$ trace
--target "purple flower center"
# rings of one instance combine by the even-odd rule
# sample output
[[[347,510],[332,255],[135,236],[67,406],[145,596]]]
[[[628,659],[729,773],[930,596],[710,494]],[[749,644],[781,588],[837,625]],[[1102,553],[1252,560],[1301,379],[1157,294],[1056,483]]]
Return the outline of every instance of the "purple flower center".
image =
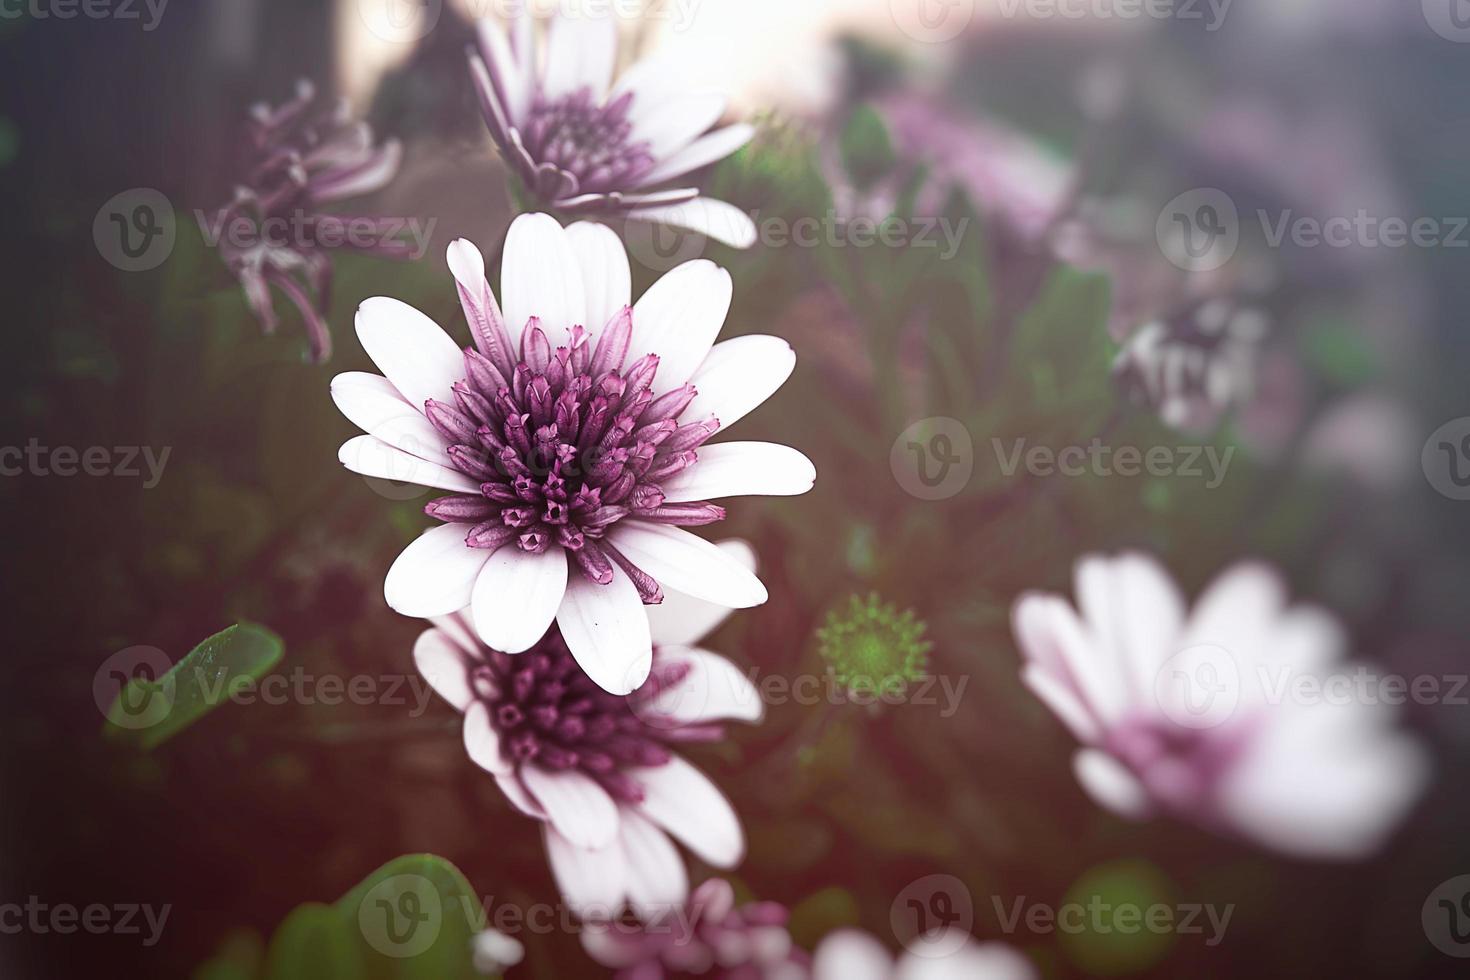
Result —
[[[1155,800],[1177,813],[1207,820],[1218,787],[1249,735],[1238,727],[1192,729],[1175,723],[1146,719],[1138,719],[1120,725],[1107,739],[1107,750],[1132,771]]]
[[[719,726],[678,726],[667,723],[653,724],[637,709],[660,691],[684,682],[688,672],[687,665],[676,663],[657,668],[648,683],[632,697],[616,696],[601,689],[579,668],[559,633],[553,629],[533,650],[515,657],[490,650],[486,662],[471,671],[471,685],[477,698],[485,704],[507,760],[517,765],[531,763],[550,771],[578,770],[595,780],[617,799],[635,803],[642,799],[642,788],[622,769],[662,765],[671,758],[665,739],[720,738]]]
[[[595,104],[590,88],[584,88],[550,102],[537,93],[522,131],[526,149],[533,159],[542,163],[550,163],[575,176],[581,193],[594,193],[631,185],[654,166],[655,161],[647,141],[634,141],[628,113],[633,93],[626,93],[607,105]]]
[[[725,509],[702,501],[667,503],[661,485],[696,461],[696,451],[720,426],[716,418],[681,424],[676,420],[697,394],[688,383],[656,397],[651,389],[660,359],[651,353],[623,369],[632,330],[631,311],[625,309],[608,324],[593,352],[582,326],[569,329],[567,345],[552,349],[535,316],[524,329],[521,360],[511,368],[509,354],[496,349],[490,358],[471,348],[465,352],[466,378],[453,386],[453,405],[430,399],[425,406],[428,419],[450,444],[447,453],[458,470],[480,484],[480,493],[442,497],[427,505],[426,513],[443,521],[471,524],[465,540],[470,547],[492,551],[511,545],[531,554],[555,546],[566,549],[584,575],[600,585],[612,582],[614,562],[630,576],[646,604],[662,601],[658,583],[626,559],[608,539],[608,531],[625,517],[682,526],[699,526],[724,519]]]

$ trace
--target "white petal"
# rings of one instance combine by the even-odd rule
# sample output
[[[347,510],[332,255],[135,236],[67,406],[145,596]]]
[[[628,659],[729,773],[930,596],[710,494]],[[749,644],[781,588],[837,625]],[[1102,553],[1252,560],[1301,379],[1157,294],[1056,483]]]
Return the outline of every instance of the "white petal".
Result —
[[[731,608],[697,599],[667,587],[663,603],[645,607],[655,645],[689,646],[699,642],[721,625],[734,612]],[[745,568],[754,573],[757,567],[755,552],[747,542],[735,538],[717,543],[718,547]]]
[[[367,433],[392,446],[419,458],[447,467],[453,466],[446,452],[448,442],[429,422],[422,411],[410,405],[386,378],[361,372],[349,372],[337,376],[331,381],[330,391],[334,402],[343,415]]]
[[[1412,738],[1389,731],[1392,712],[1379,703],[1347,702],[1282,703],[1256,719],[1260,727],[1249,747],[1224,780],[1220,794],[1222,815],[1245,835],[1283,852],[1316,858],[1363,859],[1374,853],[1429,784],[1430,766],[1422,747]]]
[[[715,345],[689,381],[699,391],[680,418],[687,420],[701,420],[713,414],[719,421],[724,432],[769,398],[789,378],[796,364],[796,354],[785,340],[773,336],[751,335],[731,339]]]
[[[417,639],[413,651],[416,667],[422,676],[439,695],[458,710],[463,711],[474,701],[469,682],[469,672],[478,662],[442,630],[436,628],[424,631]]]
[[[764,603],[768,597],[767,590],[754,574],[717,546],[681,528],[625,519],[617,525],[611,537],[615,546],[631,561],[661,584],[699,599],[736,608],[747,608]]]
[[[702,196],[680,203],[637,208],[629,212],[629,218],[686,229],[734,248],[744,249],[756,244],[758,230],[751,216],[732,205],[720,200]]]
[[[568,327],[587,324],[584,288],[577,256],[564,229],[549,214],[522,214],[512,223],[505,243],[502,264],[501,292],[507,329],[517,350],[523,329],[530,316],[540,316],[543,330],[554,345],[560,344]]]
[[[362,435],[349,440],[339,448],[339,461],[350,471],[365,476],[464,493],[478,494],[479,486],[460,471],[392,446],[371,435]]]
[[[466,527],[462,525],[446,524],[430,529],[410,544],[398,557],[388,571],[384,587],[385,598],[389,606],[403,615],[418,617],[448,615],[469,605],[474,582],[489,557],[485,551],[468,547],[465,542]]]
[[[542,74],[542,89],[544,98],[552,100],[571,94],[584,87],[590,88],[593,104],[599,104],[606,94],[613,70],[617,47],[617,23],[612,16],[598,16],[584,11],[575,16],[560,10],[553,18],[548,31],[545,68]]]
[[[901,956],[892,980],[1036,980],[1038,974],[1035,967],[1027,957],[1013,948],[997,942],[979,943],[967,941],[961,948],[945,956],[924,956],[912,950]]]
[[[764,442],[731,442],[700,447],[697,461],[661,485],[667,502],[685,502],[746,495],[791,496],[807,493],[813,486],[816,476],[815,467],[805,455],[790,447]]]
[[[566,597],[557,615],[557,623],[570,651],[585,673],[602,688],[612,694],[625,695],[640,687],[647,678],[652,662],[652,645],[648,619],[634,583],[616,566],[612,581],[606,585],[597,585],[578,573],[567,584]]]
[[[530,554],[510,545],[497,550],[486,562],[474,582],[471,601],[475,626],[482,641],[493,649],[508,653],[520,653],[535,645],[549,629],[567,589],[568,568],[564,551],[554,544],[541,554]]]
[[[606,226],[590,222],[579,222],[568,226],[566,233],[577,256],[583,281],[586,300],[586,326],[594,350],[597,338],[612,316],[631,305],[631,278],[627,254],[616,233]]]
[[[546,820],[545,813],[536,801],[523,786],[518,775],[513,771],[495,777],[498,786],[512,804],[521,812],[530,817],[540,820]]]
[[[619,814],[619,843],[623,852],[626,870],[625,879],[629,903],[637,915],[646,921],[682,909],[689,895],[688,879],[683,860],[666,834],[631,807],[621,807]]]
[[[493,18],[481,18],[476,25],[482,51],[492,72],[492,78],[499,78],[505,87],[500,94],[504,100],[509,122],[513,125],[523,125],[530,106],[534,82],[531,73],[531,65],[522,65],[511,49],[505,32]]]
[[[398,300],[385,297],[374,297],[363,302],[356,314],[356,330],[364,350],[408,403],[421,411],[427,399],[449,400],[452,396],[451,386],[464,376],[463,352],[442,328],[422,312]]]
[[[1028,663],[1022,670],[1022,681],[1082,743],[1095,743],[1101,741],[1103,734],[1097,723],[1067,680],[1061,680],[1037,663]]]
[[[1133,820],[1143,819],[1150,813],[1151,807],[1146,791],[1133,774],[1112,756],[1100,750],[1088,748],[1080,750],[1074,755],[1073,764],[1075,776],[1095,802],[1119,816]]]
[[[1060,597],[1042,594],[1030,594],[1018,600],[1013,617],[1017,638],[1027,656],[1038,663],[1056,680],[1070,688],[1092,716],[1105,726],[1115,723],[1129,708],[1128,693],[1122,677],[1106,659],[1092,635],[1085,630],[1071,606]]]
[[[468,755],[480,767],[497,776],[509,776],[512,772],[512,767],[501,752],[499,735],[490,721],[488,708],[483,702],[474,701],[466,712],[463,729],[463,739]]]
[[[643,178],[640,186],[647,186],[677,177],[726,157],[738,150],[752,139],[756,131],[754,126],[742,123],[722,128],[699,138],[666,158]]]
[[[606,847],[616,839],[619,825],[618,808],[605,789],[591,778],[577,770],[548,771],[532,763],[521,767],[521,777],[527,789],[535,798],[556,830],[572,845],[595,850]]]
[[[627,770],[643,787],[645,795],[638,808],[706,862],[721,868],[735,867],[744,855],[744,837],[738,818],[728,800],[707,776],[679,756],[673,756],[667,764]]]
[[[628,115],[634,126],[632,140],[648,142],[650,151],[655,158],[662,159],[685,147],[717,122],[724,111],[727,100],[721,93],[683,93],[657,102],[635,98]]]
[[[624,903],[626,868],[622,850],[619,846],[607,846],[597,850],[578,847],[559,834],[552,824],[547,823],[543,829],[549,862],[558,886],[571,910],[582,919],[605,920],[612,917]]]
[[[684,385],[708,355],[729,311],[733,289],[729,273],[707,260],[700,259],[682,264],[662,277],[638,300],[633,313],[633,331],[628,357],[629,363],[650,352],[661,358],[654,386],[655,393],[662,393]]]
[[[688,665],[689,672],[681,682],[665,689],[656,697],[639,705],[636,713],[646,720],[655,715],[655,725],[692,724],[728,720],[760,722],[764,707],[759,693],[748,677],[724,657],[706,650],[676,647],[659,647],[659,664],[676,663]]]
[[[817,947],[813,962],[813,980],[888,980],[893,970],[893,961],[885,947],[869,934],[855,929],[841,929],[828,934]]]

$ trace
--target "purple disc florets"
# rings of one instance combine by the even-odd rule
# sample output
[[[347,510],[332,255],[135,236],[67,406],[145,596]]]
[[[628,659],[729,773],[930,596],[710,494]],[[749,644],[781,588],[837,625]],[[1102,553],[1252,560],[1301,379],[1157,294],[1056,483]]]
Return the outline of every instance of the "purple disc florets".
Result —
[[[510,545],[531,554],[562,547],[587,579],[605,585],[612,581],[614,562],[632,579],[645,603],[662,601],[659,584],[624,557],[609,538],[609,531],[624,517],[681,526],[705,525],[724,519],[724,509],[704,501],[667,503],[661,484],[696,462],[698,449],[720,426],[714,417],[682,424],[676,420],[697,394],[688,383],[655,397],[652,387],[660,359],[651,353],[623,368],[632,331],[631,310],[625,308],[608,324],[593,351],[582,326],[569,328],[567,345],[553,349],[535,316],[525,326],[518,364],[502,349],[465,351],[466,378],[453,386],[453,405],[431,399],[424,405],[428,419],[450,444],[447,453],[457,469],[481,485],[479,494],[458,494],[431,501],[425,512],[442,521],[469,524],[465,543],[491,552]]]
[[[683,663],[656,664],[649,681],[630,698],[606,693],[580,669],[557,630],[552,630],[529,653],[513,656],[490,650],[484,663],[472,669],[470,679],[475,697],[484,703],[506,759],[516,765],[531,763],[553,772],[577,770],[598,782],[616,799],[637,803],[644,797],[640,785],[622,770],[662,765],[672,757],[665,741],[717,740],[723,733],[719,725],[677,726],[662,720],[643,707],[661,692],[684,682],[690,669]]]
[[[631,141],[632,125],[627,115],[634,95],[626,93],[607,105],[596,104],[590,89],[585,88],[548,102],[538,91],[522,134],[526,149],[536,161],[552,164],[575,177],[579,194],[598,193],[636,185],[637,180],[653,168],[655,161],[647,141]]]

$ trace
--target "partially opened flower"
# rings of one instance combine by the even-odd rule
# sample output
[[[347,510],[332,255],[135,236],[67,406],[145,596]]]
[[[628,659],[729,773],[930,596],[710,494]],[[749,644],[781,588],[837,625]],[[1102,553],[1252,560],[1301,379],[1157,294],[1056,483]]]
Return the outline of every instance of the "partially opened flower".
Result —
[[[402,145],[393,139],[376,146],[370,126],[351,117],[344,101],[323,109],[315,108],[316,90],[310,82],[302,80],[293,99],[277,108],[260,103],[251,109],[251,158],[233,202],[206,224],[205,233],[216,235],[223,260],[240,282],[252,311],[268,334],[274,331],[278,322],[271,293],[273,286],[293,303],[305,322],[313,360],[324,361],[331,355],[331,340],[326,321],[331,285],[330,248],[348,247],[394,259],[408,258],[415,246],[395,236],[401,222],[358,216],[351,219],[354,234],[347,234],[347,219],[323,210],[327,204],[379,190],[395,177],[402,159]]]
[[[1345,640],[1337,621],[1320,608],[1289,606],[1284,582],[1263,564],[1243,563],[1224,571],[1190,609],[1164,569],[1146,556],[1127,554],[1116,558],[1090,557],[1080,560],[1075,576],[1080,613],[1059,596],[1032,593],[1020,598],[1013,609],[1013,631],[1026,658],[1023,679],[1083,744],[1073,760],[1078,780],[1099,804],[1130,820],[1162,813],[1290,853],[1323,858],[1358,858],[1375,850],[1420,793],[1427,778],[1427,762],[1417,741],[1392,729],[1392,711],[1374,698],[1315,695],[1301,681],[1319,684],[1340,668]]]
[[[463,240],[450,245],[449,259],[476,345],[464,351],[429,318],[399,301],[379,297],[363,303],[357,318],[358,337],[385,377],[353,372],[334,378],[331,394],[345,415],[369,433],[345,443],[339,457],[354,472],[451,491],[425,509],[443,523],[410,544],[388,572],[384,590],[389,605],[402,614],[426,619],[473,607],[473,624],[484,644],[510,654],[531,649],[554,622],[576,661],[603,689],[623,695],[637,688],[648,674],[652,646],[644,604],[658,604],[665,586],[732,609],[759,605],[768,595],[752,571],[684,527],[719,522],[726,512],[709,500],[733,496],[802,494],[812,487],[816,471],[801,452],[764,442],[704,443],[771,396],[794,369],[795,355],[779,337],[747,336],[715,344],[731,301],[730,275],[706,259],[689,262],[666,274],[632,307],[626,252],[609,228],[583,223],[564,229],[548,215],[518,217],[508,233],[502,269],[503,315],[488,285],[480,252]]]
[[[978,943],[968,939],[957,949],[944,955],[926,956],[912,950],[904,952],[896,962],[883,945],[867,933],[854,929],[841,929],[826,936],[815,950],[812,974],[813,980],[1033,980],[1037,975],[1035,968],[1025,956],[1010,947],[994,942]]]
[[[737,248],[752,246],[757,233],[752,219],[726,202],[701,196],[697,188],[668,186],[691,172],[728,156],[751,139],[755,129],[743,123],[710,131],[724,112],[727,98],[715,93],[687,91],[671,65],[655,60],[641,62],[612,82],[618,44],[614,17],[560,12],[553,18],[538,56],[531,16],[520,4],[510,13],[509,34],[492,19],[479,22],[479,51],[470,53],[471,73],[489,131],[499,150],[530,196],[542,206],[562,213],[633,219],[688,228]]]
[[[634,930],[615,923],[586,923],[580,933],[585,950],[600,964],[616,971],[615,980],[654,980],[695,975],[713,980],[805,980],[810,975],[808,954],[794,944],[787,928],[788,910],[776,902],[753,902],[736,907],[733,887],[724,879],[709,879],[696,888],[685,907],[671,908]]]
[[[471,759],[492,774],[513,805],[544,823],[546,848],[555,876],[572,909],[586,918],[610,919],[626,906],[644,918],[683,903],[689,895],[687,873],[670,835],[714,867],[732,868],[744,854],[743,830],[729,801],[704,774],[673,751],[671,745],[722,739],[724,720],[759,721],[764,709],[751,682],[727,660],[696,645],[728,615],[728,610],[673,593],[653,615],[657,643],[652,676],[629,698],[606,693],[580,671],[557,630],[551,631],[527,653],[512,656],[483,646],[463,614],[443,617],[419,637],[413,653],[419,670],[443,698],[465,713],[464,742]],[[741,542],[727,542],[719,547],[734,564],[753,567],[754,553]]]

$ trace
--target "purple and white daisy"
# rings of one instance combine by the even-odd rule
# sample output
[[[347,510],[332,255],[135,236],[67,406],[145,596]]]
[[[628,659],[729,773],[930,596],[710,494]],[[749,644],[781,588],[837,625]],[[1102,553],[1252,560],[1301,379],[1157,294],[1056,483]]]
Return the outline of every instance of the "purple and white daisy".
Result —
[[[729,610],[671,592],[652,616],[657,644],[651,677],[629,698],[607,693],[584,676],[556,629],[522,655],[511,655],[485,647],[463,613],[439,618],[418,640],[413,653],[420,672],[446,701],[465,713],[464,742],[471,759],[492,774],[513,805],[544,823],[544,838],[553,872],[570,906],[585,919],[610,919],[626,907],[645,918],[680,905],[688,898],[688,876],[671,836],[714,867],[731,868],[744,856],[744,837],[737,815],[726,797],[703,773],[673,751],[673,745],[722,739],[724,721],[759,722],[764,710],[756,688],[729,661],[696,645],[729,615]],[[754,553],[743,542],[729,541],[718,547],[733,564],[753,569]]]
[[[595,961],[615,971],[615,980],[654,980],[695,975],[713,980],[806,980],[810,975],[808,954],[794,944],[787,928],[790,912],[782,905],[769,901],[753,902],[737,907],[733,887],[723,879],[708,879],[694,891],[685,907],[670,910],[640,929],[630,930],[618,924],[586,923],[581,933],[583,946]]]
[[[1164,569],[1147,556],[1126,554],[1116,558],[1086,556],[1075,569],[1079,611],[1057,595],[1022,595],[1013,608],[1013,630],[1026,659],[1022,680],[1084,744],[1073,760],[1078,780],[1099,805],[1134,821],[1162,813],[1291,854],[1320,858],[1353,859],[1373,852],[1421,792],[1428,776],[1425,755],[1416,740],[1392,730],[1392,712],[1379,698],[1316,696],[1311,691],[1332,691],[1346,641],[1336,620],[1321,608],[1288,605],[1286,586],[1272,568],[1245,562],[1223,572],[1190,609]]]
[[[816,948],[811,976],[815,980],[1034,980],[1039,975],[1030,960],[1009,946],[995,942],[978,943],[968,938],[962,946],[944,956],[924,956],[910,950],[901,955],[896,963],[885,947],[871,935],[856,929],[841,929],[826,936]]]
[[[251,109],[250,131],[251,157],[243,184],[236,188],[233,202],[215,215],[213,229],[205,228],[206,235],[216,235],[223,260],[240,282],[252,311],[267,334],[278,326],[271,289],[278,289],[294,304],[306,324],[312,359],[321,362],[331,357],[331,337],[326,321],[332,273],[328,249],[347,246],[388,258],[409,258],[416,246],[395,236],[402,222],[377,219],[377,233],[362,233],[361,226],[376,219],[358,216],[351,219],[355,234],[343,234],[345,218],[322,211],[326,204],[380,190],[396,176],[402,159],[402,145],[393,139],[376,146],[370,126],[351,117],[344,100],[325,109],[315,108],[317,93],[311,82],[300,80],[294,98],[277,108],[261,102]]]
[[[475,342],[464,351],[426,315],[392,298],[370,298],[358,310],[357,335],[385,377],[357,372],[335,377],[331,391],[339,410],[368,433],[344,444],[338,457],[353,472],[450,491],[425,508],[442,523],[409,545],[387,573],[384,596],[393,610],[418,618],[445,616],[469,607],[478,636],[491,648],[513,654],[532,649],[554,622],[576,661],[597,684],[616,695],[632,692],[648,677],[652,646],[645,604],[658,604],[664,586],[728,608],[746,608],[766,602],[767,590],[750,569],[684,527],[717,523],[726,512],[709,500],[742,495],[798,495],[812,488],[816,473],[809,459],[790,447],[762,442],[704,443],[765,401],[790,376],[796,357],[783,339],[748,335],[715,344],[733,296],[729,273],[707,260],[690,261],[664,275],[632,306],[628,258],[616,235],[604,226],[581,222],[566,229],[544,213],[519,216],[509,229],[502,266],[503,313],[488,285],[480,252],[463,239],[450,245],[448,259]],[[523,325],[516,340],[507,325]]]
[[[470,54],[471,73],[489,131],[500,152],[530,196],[544,207],[565,214],[632,219],[687,228],[736,248],[753,245],[757,232],[750,217],[728,203],[699,195],[698,188],[667,185],[736,151],[752,138],[755,128],[743,123],[712,130],[725,110],[727,99],[718,93],[686,91],[670,65],[653,58],[636,64],[613,83],[618,40],[615,18],[558,13],[552,20],[538,56],[531,15],[518,4],[506,30],[490,18],[478,22],[479,50]]]

